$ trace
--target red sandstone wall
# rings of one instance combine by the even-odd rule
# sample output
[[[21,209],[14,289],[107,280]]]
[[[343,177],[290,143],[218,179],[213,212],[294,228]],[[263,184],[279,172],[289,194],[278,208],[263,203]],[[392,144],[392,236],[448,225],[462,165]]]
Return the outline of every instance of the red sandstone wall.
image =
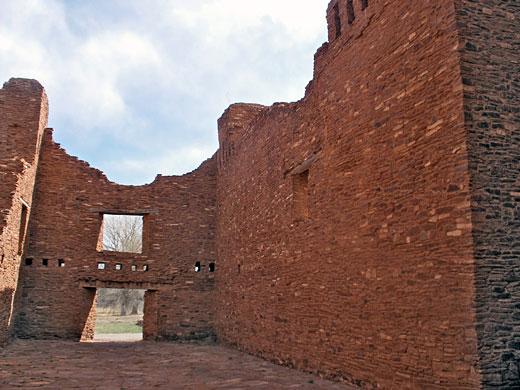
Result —
[[[105,287],[141,288],[149,290],[145,304],[145,338],[200,339],[211,338],[213,334],[213,274],[208,271],[208,264],[215,259],[215,222],[216,166],[215,159],[208,160],[196,171],[180,177],[157,177],[153,183],[138,187],[122,186],[109,182],[101,172],[70,156],[53,141],[49,130],[44,137],[36,186],[35,203],[24,259],[32,258],[32,265],[23,264],[23,300],[17,323],[17,334],[21,337],[64,337],[68,338],[91,337],[94,312],[92,308],[96,288]],[[158,212],[145,215],[143,254],[118,253],[96,250],[103,216],[95,209],[108,210],[138,211],[154,210]],[[194,266],[197,261],[205,265],[201,273],[194,273]],[[97,270],[97,262],[106,262],[106,270]],[[59,260],[65,261],[65,267],[58,267]],[[122,270],[115,270],[115,264],[122,264]],[[49,265],[43,266],[43,259],[47,259]],[[147,272],[142,269],[146,264],[149,268]],[[132,265],[138,268],[132,272]]]
[[[520,383],[520,209],[520,4],[515,1],[480,1],[456,0],[457,16],[460,34],[465,115],[468,134],[468,146],[471,181],[476,268],[477,306],[480,366],[482,370],[485,389],[520,389]]]
[[[230,159],[235,153],[235,149],[243,133],[244,129],[251,121],[258,114],[266,108],[262,105],[238,103],[231,105],[219,119],[218,122],[219,129],[226,129],[219,132],[219,142],[222,146],[218,154],[218,162],[219,166],[227,165]]]
[[[158,177],[154,183],[137,188],[110,183],[102,173],[68,155],[46,134],[38,176],[34,207],[32,201],[41,137],[47,116],[47,101],[42,87],[35,81],[11,80],[0,92],[0,345],[12,334],[13,307],[18,303],[17,334],[23,337],[91,337],[94,323],[96,287],[146,288],[145,338],[202,339],[213,336],[214,307],[217,302],[216,329],[220,340],[272,360],[372,388],[397,389],[480,389],[480,366],[484,388],[514,389],[519,387],[518,250],[518,138],[518,6],[513,2],[453,0],[404,2],[376,0],[349,2],[331,1],[327,14],[330,41],[315,54],[315,75],[302,102],[267,107],[241,104],[231,106],[219,121],[220,153],[193,173],[180,177]],[[141,255],[96,251],[101,215],[92,209],[159,210],[146,216],[145,248]],[[22,260],[31,259],[33,264],[22,266],[23,294],[18,293],[21,197],[28,205],[29,231]],[[213,275],[208,269],[218,250],[218,300],[213,297]],[[218,224],[215,219],[216,162],[218,166]],[[97,270],[97,261],[107,262],[107,270]],[[196,261],[205,266],[199,274],[193,270]],[[218,230],[218,249],[213,237]]]
[[[34,80],[12,79],[0,91],[0,346],[4,344],[13,333],[13,315],[17,302],[15,298],[18,282],[20,259],[20,242],[22,246],[25,242],[20,239],[22,219],[22,199],[28,207],[24,220],[29,220],[32,202],[34,183],[38,161],[41,137],[47,122],[48,108],[47,98],[42,86]]]
[[[218,339],[241,349],[284,364],[346,380],[365,388],[404,389],[477,389],[481,384],[476,370],[477,344],[468,164],[455,11],[452,1],[396,1],[370,0],[364,11],[359,0],[354,1],[355,20],[349,25],[346,0],[338,3],[342,27],[340,35],[317,51],[315,75],[302,101],[263,109],[254,118],[244,117],[242,137],[235,139],[234,153],[225,159],[222,155],[229,145],[221,145],[219,161],[228,161],[219,167],[217,233],[219,263],[216,326]],[[218,132],[228,133],[225,120]],[[335,3],[331,2],[328,22]]]

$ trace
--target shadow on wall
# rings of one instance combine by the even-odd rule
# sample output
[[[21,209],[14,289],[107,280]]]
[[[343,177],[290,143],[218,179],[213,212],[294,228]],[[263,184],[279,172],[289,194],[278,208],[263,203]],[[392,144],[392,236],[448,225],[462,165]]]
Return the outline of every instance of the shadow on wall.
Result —
[[[8,288],[0,291],[0,346],[6,343],[8,339],[10,334],[9,329],[11,322],[11,317],[12,307],[13,301],[14,289]]]

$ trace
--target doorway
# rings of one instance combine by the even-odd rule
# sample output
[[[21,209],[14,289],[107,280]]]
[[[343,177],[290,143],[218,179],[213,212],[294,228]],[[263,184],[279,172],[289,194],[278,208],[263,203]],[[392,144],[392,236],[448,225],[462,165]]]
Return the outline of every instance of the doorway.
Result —
[[[98,288],[97,293],[96,318],[94,333],[94,341],[121,342],[139,341],[143,340],[144,300],[146,290],[140,289],[108,288]]]

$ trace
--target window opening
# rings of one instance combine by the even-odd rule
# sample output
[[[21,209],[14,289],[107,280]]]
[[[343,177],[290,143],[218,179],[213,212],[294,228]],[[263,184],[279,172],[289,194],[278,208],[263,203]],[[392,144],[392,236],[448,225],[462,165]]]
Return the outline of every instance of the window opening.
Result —
[[[131,267],[132,271],[136,271],[137,270],[137,266],[136,265],[132,265]]]
[[[139,341],[143,339],[144,301],[145,290],[139,289],[129,289],[99,288],[97,290],[96,319],[94,331],[94,340],[101,341],[115,341],[123,339],[126,341]]]
[[[215,263],[210,263],[209,266],[209,272],[214,272],[215,270]]]
[[[201,266],[200,262],[196,262],[195,265],[195,272],[200,272],[201,268]]]
[[[353,0],[347,0],[347,13],[348,23],[351,24],[353,23],[355,19],[355,15],[354,10]]]
[[[144,265],[143,267],[143,271],[146,272],[149,270],[149,266],[148,265]]]
[[[27,225],[28,213],[28,208],[23,202],[22,204],[20,222],[19,238],[18,253],[19,255],[22,254],[24,243]]]
[[[104,251],[131,253],[142,253],[143,231],[143,216],[139,215],[123,215],[103,214],[103,219],[100,237],[102,240],[102,247]]]
[[[361,0],[362,10],[365,10],[368,6],[368,0]]]
[[[44,266],[48,266],[48,259],[42,259],[42,265]]]
[[[97,265],[97,269],[100,270],[105,270],[106,266],[106,263],[102,262],[98,262]]]
[[[341,22],[339,9],[339,5],[336,3],[333,8],[334,21],[335,33],[335,38],[338,38],[341,34]]]
[[[305,170],[304,172],[297,174],[293,175],[293,205],[294,221],[307,221],[308,217],[308,184],[309,170]]]
[[[122,270],[122,264],[116,264],[115,267],[116,270]]]
[[[25,261],[25,265],[30,266],[33,264],[33,259],[31,258],[26,258]]]
[[[58,267],[65,267],[65,261],[61,259],[59,259],[58,262]]]

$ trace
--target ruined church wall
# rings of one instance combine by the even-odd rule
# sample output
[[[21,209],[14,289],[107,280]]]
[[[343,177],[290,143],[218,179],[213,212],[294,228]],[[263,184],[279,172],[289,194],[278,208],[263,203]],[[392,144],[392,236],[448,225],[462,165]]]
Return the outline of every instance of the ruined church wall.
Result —
[[[13,334],[14,314],[16,310],[18,301],[17,291],[21,254],[25,241],[25,227],[30,217],[34,184],[38,161],[41,136],[46,125],[48,112],[48,102],[42,86],[36,80],[12,79],[0,89],[0,346],[6,343]]]
[[[216,281],[217,297],[216,328],[218,340],[264,358],[370,388],[401,389],[479,389],[475,303],[473,247],[466,138],[455,11],[453,1],[372,1],[365,10],[362,1],[353,1],[355,18],[350,25],[346,0],[337,4],[341,29],[333,27],[335,2],[330,3],[328,14],[331,40],[315,56],[315,75],[303,100],[248,112],[240,105],[231,106],[219,123],[221,143],[231,123],[235,135],[241,126],[242,137],[234,137],[234,152],[226,157],[221,153],[230,146],[222,143],[219,154],[217,235],[219,268]]]
[[[468,1],[456,0],[457,17],[460,34],[461,67],[464,84],[464,105],[468,139],[469,162],[472,194],[473,230],[475,246],[479,355],[485,389],[520,389],[520,176],[520,4],[515,1]]]
[[[51,338],[70,338],[91,337],[95,311],[93,307],[96,288],[111,287],[143,288],[147,290],[145,305],[145,337],[164,339],[204,339],[213,337],[213,275],[208,268],[215,258],[215,205],[216,167],[214,158],[204,162],[198,170],[180,177],[157,177],[153,183],[139,187],[119,185],[111,182],[99,171],[71,156],[52,140],[51,130],[45,133],[36,185],[35,204],[28,234],[28,243],[22,264],[23,294],[22,306],[17,319],[16,329],[18,337]],[[105,211],[144,214],[143,249],[141,254],[111,252],[98,249],[103,216]],[[204,266],[199,274],[194,271],[196,261]],[[106,263],[106,270],[97,269],[99,262]],[[116,264],[120,264],[122,269],[116,270]]]

